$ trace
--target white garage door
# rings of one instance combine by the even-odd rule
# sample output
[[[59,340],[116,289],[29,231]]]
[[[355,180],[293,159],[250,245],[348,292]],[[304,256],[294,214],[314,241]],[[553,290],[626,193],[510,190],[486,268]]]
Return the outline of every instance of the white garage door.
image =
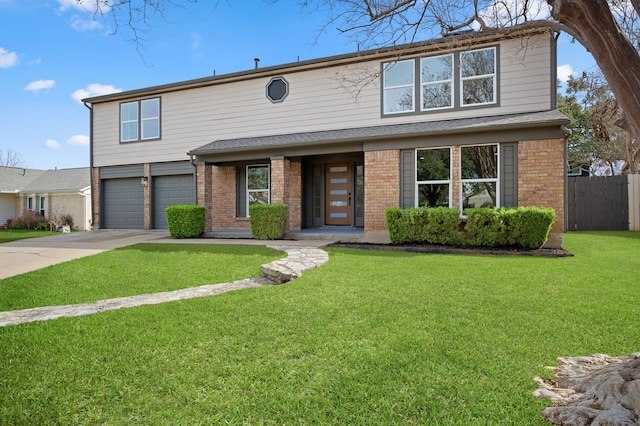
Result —
[[[155,177],[153,182],[154,198],[154,229],[168,229],[165,210],[167,206],[178,204],[193,204],[195,201],[193,179],[193,175],[176,175],[172,176],[161,176]]]
[[[109,179],[103,181],[103,189],[104,193],[102,211],[101,217],[103,222],[101,227],[108,229],[144,229],[144,191],[139,178],[124,178],[122,179]]]

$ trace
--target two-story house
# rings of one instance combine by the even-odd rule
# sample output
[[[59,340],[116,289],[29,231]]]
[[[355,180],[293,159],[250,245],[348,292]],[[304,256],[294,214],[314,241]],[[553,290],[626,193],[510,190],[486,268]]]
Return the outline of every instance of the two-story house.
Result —
[[[556,110],[556,46],[552,33],[532,31],[515,35],[460,35],[414,44],[305,61],[180,82],[86,99],[91,109],[91,155],[94,225],[100,228],[166,228],[165,206],[177,203],[195,203],[207,207],[206,231],[249,229],[248,206],[254,203],[286,203],[289,207],[288,230],[339,226],[361,229],[363,242],[388,240],[385,209],[391,206],[448,206],[462,210],[467,207],[534,205],[555,208],[557,217],[549,242],[558,246],[565,224],[565,117]]]

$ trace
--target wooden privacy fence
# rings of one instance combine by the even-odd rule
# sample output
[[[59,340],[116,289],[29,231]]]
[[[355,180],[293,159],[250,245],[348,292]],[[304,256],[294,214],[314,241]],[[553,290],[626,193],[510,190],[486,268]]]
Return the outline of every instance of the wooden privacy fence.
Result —
[[[567,215],[567,230],[640,230],[640,175],[623,175],[608,177],[569,177],[568,182]]]

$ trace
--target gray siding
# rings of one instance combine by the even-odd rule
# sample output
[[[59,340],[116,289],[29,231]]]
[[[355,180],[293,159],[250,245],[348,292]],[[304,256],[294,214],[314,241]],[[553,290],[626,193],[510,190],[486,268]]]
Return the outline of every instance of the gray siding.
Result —
[[[401,197],[400,204],[402,208],[409,208],[414,207],[415,199],[415,150],[403,150],[401,153]]]
[[[176,162],[158,163],[151,164],[151,175],[154,176],[181,175],[186,174],[193,174],[195,169],[193,165],[188,161],[184,161],[180,162]]]
[[[235,81],[193,89],[174,91],[161,94],[162,138],[158,140],[124,143],[119,142],[119,101],[93,104],[93,164],[97,167],[125,164],[156,163],[188,160],[187,152],[214,140],[396,124],[420,121],[433,121],[549,110],[552,106],[550,94],[556,87],[551,81],[552,42],[548,35],[537,35],[527,38],[525,48],[521,39],[500,41],[499,105],[492,107],[446,111],[436,113],[380,117],[381,98],[379,77],[380,59],[309,70],[290,69],[282,75],[290,84],[290,95],[281,103],[271,103],[264,95],[270,76],[249,77]],[[372,80],[355,93],[353,81],[362,81],[368,77]]]
[[[100,168],[100,179],[111,179],[133,177],[140,177],[144,175],[144,168],[143,164],[134,164],[130,165],[116,166],[108,167],[104,167]]]
[[[501,206],[508,207],[517,206],[518,201],[517,192],[518,175],[517,160],[517,143],[512,143],[510,144],[501,144],[501,189]]]

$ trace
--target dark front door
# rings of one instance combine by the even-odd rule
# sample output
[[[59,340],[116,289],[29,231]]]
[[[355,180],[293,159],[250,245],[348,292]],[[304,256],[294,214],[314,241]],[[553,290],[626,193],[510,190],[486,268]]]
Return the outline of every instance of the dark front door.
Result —
[[[352,163],[330,163],[325,165],[325,225],[352,225]]]

